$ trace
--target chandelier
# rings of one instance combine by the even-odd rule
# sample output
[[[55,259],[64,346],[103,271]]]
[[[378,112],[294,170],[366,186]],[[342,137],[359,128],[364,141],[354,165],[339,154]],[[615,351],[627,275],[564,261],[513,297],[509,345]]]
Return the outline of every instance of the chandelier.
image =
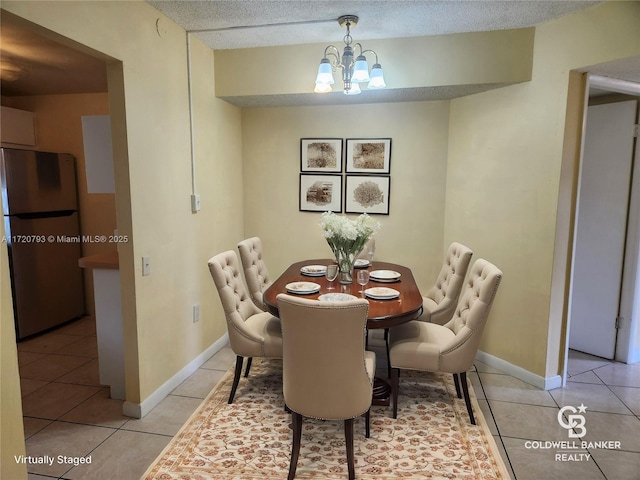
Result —
[[[361,43],[355,43],[355,49],[360,50],[354,62],[354,49],[351,45],[353,41],[349,30],[358,23],[358,17],[353,15],[345,15],[338,18],[338,23],[348,31],[343,40],[345,44],[344,50],[341,57],[339,50],[331,44],[325,48],[324,56],[320,63],[315,83],[314,93],[326,93],[332,91],[331,85],[334,84],[333,71],[342,68],[343,93],[349,95],[361,94],[360,83],[368,82],[367,89],[380,89],[386,87],[381,66],[378,61],[378,56],[374,50],[363,50]],[[375,56],[375,61],[370,72],[365,54],[370,53]]]

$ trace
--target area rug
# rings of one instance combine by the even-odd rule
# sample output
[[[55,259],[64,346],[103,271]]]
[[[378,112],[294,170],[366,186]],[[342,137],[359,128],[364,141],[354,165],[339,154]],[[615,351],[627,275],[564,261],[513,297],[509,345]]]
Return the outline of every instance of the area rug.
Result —
[[[471,389],[476,426],[470,424],[464,400],[457,398],[451,375],[402,371],[397,420],[391,417],[391,407],[371,407],[371,438],[364,437],[364,418],[356,419],[354,431],[355,441],[356,478],[360,480],[422,479],[509,479],[508,474]],[[142,477],[146,480],[230,480],[285,479],[288,473],[291,445],[290,415],[285,412],[282,391],[282,363],[278,360],[255,359],[249,378],[242,378],[233,404],[227,405],[232,379],[232,370],[227,373]],[[296,479],[328,480],[347,479],[343,421],[336,422],[305,419]]]

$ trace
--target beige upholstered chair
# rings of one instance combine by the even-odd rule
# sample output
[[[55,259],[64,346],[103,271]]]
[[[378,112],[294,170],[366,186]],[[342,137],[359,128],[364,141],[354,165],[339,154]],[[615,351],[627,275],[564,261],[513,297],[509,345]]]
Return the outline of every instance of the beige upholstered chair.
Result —
[[[283,392],[286,405],[292,411],[293,429],[293,443],[288,480],[294,479],[300,447],[303,417],[335,420],[344,419],[349,480],[354,478],[353,418],[364,415],[366,424],[366,436],[369,437],[369,411],[372,401],[372,388],[375,369],[375,352],[365,351],[364,340],[368,309],[368,303],[364,298],[343,302],[323,302],[280,294],[277,298],[283,333]]]
[[[238,244],[238,248],[246,282],[248,287],[251,299],[261,310],[266,311],[266,308],[263,302],[263,293],[272,283],[270,279],[268,271],[263,259],[262,243],[259,237],[253,237],[243,240]]]
[[[433,287],[427,293],[423,298],[423,312],[419,320],[443,325],[449,321],[453,316],[473,252],[467,247],[454,241],[449,247],[440,272]]]
[[[238,385],[245,356],[248,359],[244,377],[248,377],[253,357],[267,357],[282,358],[282,340],[281,327],[279,319],[266,312],[261,311],[250,299],[240,272],[239,263],[235,252],[230,250],[219,254],[209,259],[208,263],[210,272],[218,291],[226,318],[230,344],[232,349],[237,356],[234,379],[228,403],[232,403]]]
[[[476,424],[469,398],[466,373],[471,368],[477,352],[482,333],[503,273],[497,267],[483,259],[478,259],[473,265],[463,293],[452,318],[445,326],[414,320],[391,329],[389,342],[390,346],[390,358],[392,369],[392,389],[393,417],[397,418],[397,405],[399,385],[399,369],[453,373],[458,398],[461,398],[459,380],[461,381],[465,400],[471,423]]]

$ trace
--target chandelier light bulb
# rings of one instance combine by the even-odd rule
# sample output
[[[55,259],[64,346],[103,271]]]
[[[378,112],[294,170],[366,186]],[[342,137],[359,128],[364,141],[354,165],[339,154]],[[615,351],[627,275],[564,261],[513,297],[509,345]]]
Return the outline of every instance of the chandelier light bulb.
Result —
[[[332,88],[330,84],[324,83],[316,83],[315,85],[314,92],[317,93],[327,93],[332,91]]]
[[[354,65],[352,80],[354,82],[367,82],[370,80],[368,68],[368,64],[364,55],[358,56]]]
[[[327,58],[323,58],[319,66],[317,76],[315,82],[317,84],[321,84],[330,85],[334,83],[332,68],[330,62]]]
[[[355,82],[353,82],[348,90],[346,89],[346,85],[343,93],[346,95],[356,95],[361,93],[361,90],[359,84]]]
[[[386,84],[384,78],[382,69],[380,64],[377,63],[373,65],[370,76],[371,77],[367,88],[372,89],[378,89],[385,88]]]

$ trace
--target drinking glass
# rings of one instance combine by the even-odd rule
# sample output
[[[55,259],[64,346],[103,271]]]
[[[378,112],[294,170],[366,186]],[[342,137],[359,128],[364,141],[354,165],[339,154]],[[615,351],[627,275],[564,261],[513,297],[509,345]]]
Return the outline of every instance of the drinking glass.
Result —
[[[326,273],[326,278],[328,282],[327,286],[327,290],[333,290],[333,281],[337,278],[338,272],[338,265],[336,264],[331,264],[327,266]]]
[[[368,259],[370,263],[373,261],[373,258],[375,254],[375,245],[371,242],[366,253]]]
[[[369,271],[365,269],[363,269],[358,271],[357,276],[357,282],[362,286],[362,290],[360,290],[360,294],[361,292],[364,296],[364,287],[369,281]]]

